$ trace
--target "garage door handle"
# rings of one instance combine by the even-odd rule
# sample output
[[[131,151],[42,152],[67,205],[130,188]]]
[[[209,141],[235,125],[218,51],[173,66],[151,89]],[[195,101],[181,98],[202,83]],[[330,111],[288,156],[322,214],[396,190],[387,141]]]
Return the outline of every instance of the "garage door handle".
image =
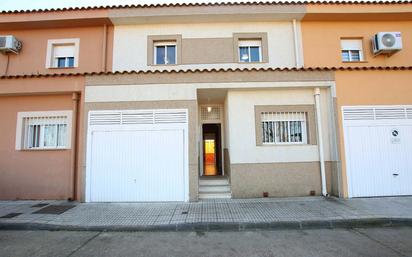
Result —
[[[394,173],[393,176],[398,176],[399,174],[398,173]]]

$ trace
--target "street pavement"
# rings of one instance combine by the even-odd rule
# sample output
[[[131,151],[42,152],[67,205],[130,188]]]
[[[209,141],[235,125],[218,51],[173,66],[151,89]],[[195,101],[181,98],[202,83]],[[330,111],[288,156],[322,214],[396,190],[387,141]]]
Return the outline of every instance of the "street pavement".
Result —
[[[61,201],[0,201],[0,229],[31,229],[60,230],[133,231],[241,231],[253,229],[318,228],[341,228],[362,227],[370,225],[378,226],[397,225],[412,225],[412,197],[394,197],[372,198],[346,199],[315,197],[301,197],[294,198],[230,199],[212,200],[187,203],[71,203]],[[67,205],[71,208],[61,213],[50,214],[42,211],[46,208],[58,209]]]
[[[209,256],[224,257],[229,256],[244,257],[279,257],[303,257],[320,256],[331,257],[335,256],[350,257],[373,257],[412,256],[412,227],[392,227],[388,228],[336,229],[283,230],[269,231],[217,232],[108,232],[72,231],[0,231],[0,257],[69,257],[118,257],[137,256],[162,257]]]

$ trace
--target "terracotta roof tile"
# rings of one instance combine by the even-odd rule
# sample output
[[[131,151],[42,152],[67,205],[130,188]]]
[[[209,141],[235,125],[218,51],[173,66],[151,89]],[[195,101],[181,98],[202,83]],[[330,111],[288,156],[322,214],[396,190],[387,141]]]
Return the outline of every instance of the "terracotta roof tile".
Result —
[[[139,71],[135,70],[127,71],[101,72],[68,73],[42,74],[33,74],[11,75],[6,75],[0,76],[0,79],[34,78],[57,77],[85,76],[113,75],[132,74],[161,74],[184,73],[202,73],[225,72],[245,72],[252,71],[275,72],[295,72],[326,71],[353,71],[376,70],[412,70],[412,66],[373,66],[369,67],[319,67],[297,68],[220,68],[202,69],[168,70],[151,70]]]
[[[293,5],[316,4],[343,4],[341,5],[348,4],[407,4],[412,3],[412,0],[373,0],[369,1],[359,0],[323,0],[325,1],[317,0],[299,0],[295,1],[291,0],[281,0],[277,1],[234,1],[230,2],[226,1],[219,2],[201,3],[168,3],[146,4],[115,5],[99,6],[74,7],[52,8],[39,9],[25,10],[19,10],[1,11],[0,14],[21,13],[49,12],[60,11],[92,10],[101,9],[115,9],[138,8],[166,7],[175,7],[218,6],[225,6],[248,5]]]

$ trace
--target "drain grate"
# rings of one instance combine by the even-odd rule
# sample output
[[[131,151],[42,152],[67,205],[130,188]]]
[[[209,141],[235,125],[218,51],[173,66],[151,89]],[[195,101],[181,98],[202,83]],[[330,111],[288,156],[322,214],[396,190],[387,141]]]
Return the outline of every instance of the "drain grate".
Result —
[[[40,203],[38,204],[33,205],[30,207],[35,208],[44,207],[50,204],[46,203]]]
[[[11,218],[16,217],[22,214],[23,213],[10,213],[8,214],[0,217],[1,218]]]
[[[75,207],[75,205],[50,205],[48,206],[43,208],[37,211],[33,212],[33,214],[54,214],[58,215],[63,213],[70,209]]]
[[[188,214],[188,211],[183,211],[182,214]]]

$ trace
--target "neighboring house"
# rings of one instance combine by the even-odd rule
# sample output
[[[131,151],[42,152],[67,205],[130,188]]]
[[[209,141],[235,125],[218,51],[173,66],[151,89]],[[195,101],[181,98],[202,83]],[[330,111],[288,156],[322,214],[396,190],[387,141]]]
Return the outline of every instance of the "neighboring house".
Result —
[[[0,115],[0,199],[72,199],[80,197],[81,188],[73,180],[81,181],[81,174],[77,174],[77,164],[78,152],[83,146],[79,132],[83,126],[84,86],[84,77],[77,75],[86,72],[99,72],[111,70],[111,60],[112,28],[106,10],[77,10],[73,11],[44,11],[5,13],[0,13],[0,36],[12,35],[22,43],[21,50],[17,53],[0,54]],[[1,38],[0,46],[6,46],[9,39]]]
[[[354,5],[308,5],[306,14],[302,21],[302,32],[305,67],[336,67],[335,78],[336,89],[334,100],[339,139],[338,143],[341,163],[340,181],[341,196],[346,197],[390,196],[395,195],[412,195],[412,66],[412,3],[399,4],[386,4],[378,5],[372,4]],[[379,45],[382,51],[374,53],[372,41]],[[385,51],[384,48],[396,50]]]
[[[398,134],[401,127],[410,130],[412,90],[405,87],[411,77],[409,45],[412,31],[408,18],[412,10],[411,3],[381,4],[314,4],[300,2],[287,4],[260,3],[163,5],[83,8],[61,11],[40,11],[0,14],[0,35],[13,35],[24,43],[20,53],[1,56],[0,64],[7,72],[0,80],[0,115],[3,119],[0,152],[0,199],[59,199],[72,198],[88,202],[193,201],[206,198],[241,198],[322,195],[331,194],[344,197],[363,196],[347,192],[354,183],[374,184],[362,177],[346,180],[346,174],[372,172],[375,166],[362,164],[359,152],[373,156],[375,152],[386,150],[382,145],[361,149],[371,142],[356,144],[345,135],[357,121],[342,123],[342,106],[394,104],[403,106],[404,120],[392,120],[390,124]],[[371,57],[366,39],[381,31],[400,31],[405,45],[402,50],[390,57]],[[412,138],[406,136],[399,141],[394,135],[390,142],[405,148],[397,151],[405,157],[405,169],[397,168],[396,173],[410,183],[412,179],[407,148]],[[376,132],[365,131],[379,121],[359,121],[367,128],[348,132],[356,140],[366,140],[365,136]],[[358,158],[349,171],[344,157],[349,151]],[[400,92],[384,90],[391,79]],[[412,194],[406,190],[372,195]],[[351,107],[343,112],[354,117],[359,111]],[[356,83],[364,85],[357,93]],[[389,158],[400,163],[395,155]],[[358,70],[358,66],[370,67]],[[390,165],[381,161],[379,165]]]

